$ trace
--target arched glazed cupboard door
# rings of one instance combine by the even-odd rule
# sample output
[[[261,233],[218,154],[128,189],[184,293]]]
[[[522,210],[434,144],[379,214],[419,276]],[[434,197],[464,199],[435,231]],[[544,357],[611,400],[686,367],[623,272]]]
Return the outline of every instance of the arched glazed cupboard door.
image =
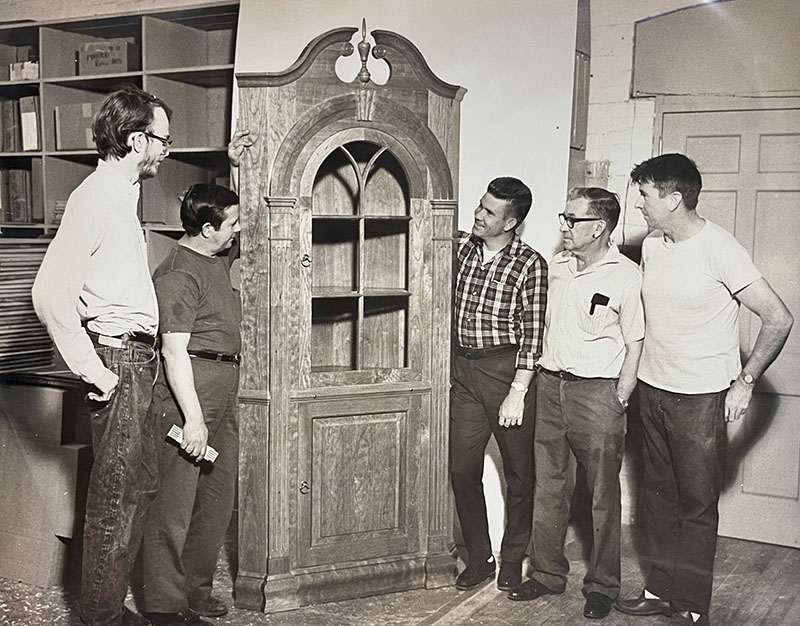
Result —
[[[364,27],[358,47],[362,68],[352,82],[341,81],[334,70],[338,59],[353,52],[354,27],[330,31],[311,41],[293,66],[281,73],[237,76],[241,90],[239,123],[259,138],[241,165],[243,345],[242,386],[240,394],[239,564],[235,602],[241,607],[278,612],[311,603],[452,583],[453,560],[449,552],[452,515],[447,467],[448,392],[453,236],[457,194],[459,110],[464,90],[437,79],[413,44],[393,32],[373,31],[373,59],[385,60],[392,70],[388,81],[380,86],[370,79],[369,45]]]

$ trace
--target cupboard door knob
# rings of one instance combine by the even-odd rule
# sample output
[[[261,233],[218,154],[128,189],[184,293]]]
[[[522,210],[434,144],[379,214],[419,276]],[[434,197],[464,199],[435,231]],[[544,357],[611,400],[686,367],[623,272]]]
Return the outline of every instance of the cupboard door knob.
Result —
[[[305,495],[310,492],[311,488],[307,481],[303,480],[300,484],[299,490],[302,495]]]
[[[306,268],[310,266],[312,261],[311,262],[311,258],[308,254],[304,254],[301,260],[301,265]]]

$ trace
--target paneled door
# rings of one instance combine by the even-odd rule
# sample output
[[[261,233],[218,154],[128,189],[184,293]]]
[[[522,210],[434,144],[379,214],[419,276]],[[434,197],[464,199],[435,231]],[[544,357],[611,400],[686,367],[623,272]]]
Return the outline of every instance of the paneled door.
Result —
[[[697,212],[729,230],[749,251],[755,263],[798,320],[800,315],[800,102],[785,105],[767,104],[762,109],[756,99],[748,110],[696,102],[685,111],[668,104],[660,109],[661,153],[683,152],[696,162],[704,180]],[[800,543],[800,431],[797,420],[800,409],[800,324],[796,324],[781,355],[758,382],[750,410],[743,421],[728,426],[729,444],[726,467],[726,486],[720,502],[720,531],[722,535],[798,547]],[[759,328],[759,319],[742,307],[740,314],[740,335],[743,357],[750,353]]]

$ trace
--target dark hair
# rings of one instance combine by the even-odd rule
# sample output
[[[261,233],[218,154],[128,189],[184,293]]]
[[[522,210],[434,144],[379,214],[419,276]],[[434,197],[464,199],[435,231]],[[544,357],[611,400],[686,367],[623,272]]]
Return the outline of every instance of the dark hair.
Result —
[[[677,153],[670,153],[651,158],[636,166],[631,173],[631,180],[636,184],[649,183],[658,189],[660,198],[677,190],[681,195],[685,206],[692,211],[696,208],[699,194],[702,187],[702,179],[695,163],[685,155]]]
[[[126,86],[110,94],[103,102],[93,121],[92,129],[97,150],[101,158],[105,159],[110,156],[120,159],[124,158],[132,149],[127,144],[128,136],[134,132],[148,130],[154,119],[154,109],[159,108],[163,109],[169,120],[173,112],[161,99],[133,85]]]
[[[239,204],[239,196],[231,190],[215,184],[195,184],[190,187],[183,198],[180,211],[181,222],[186,233],[190,236],[195,236],[199,235],[204,224],[209,223],[218,230],[225,219],[225,211],[228,207]]]
[[[510,177],[500,177],[490,181],[486,191],[496,198],[502,200],[510,202],[509,209],[511,212],[511,216],[516,217],[518,226],[523,222],[527,215],[532,204],[532,195],[531,191],[523,182],[516,178]]]
[[[608,231],[609,235],[614,231],[618,222],[621,210],[618,195],[603,188],[593,187],[574,187],[568,193],[568,201],[580,198],[586,199],[589,205],[589,209],[596,216],[602,219],[608,227]]]

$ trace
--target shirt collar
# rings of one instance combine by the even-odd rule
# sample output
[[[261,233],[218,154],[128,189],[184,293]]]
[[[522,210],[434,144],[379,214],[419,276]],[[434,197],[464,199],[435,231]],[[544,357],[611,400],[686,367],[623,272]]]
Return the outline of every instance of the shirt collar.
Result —
[[[607,264],[614,264],[620,262],[621,254],[618,247],[615,243],[611,242],[607,253],[597,262],[581,271],[580,273],[584,273],[588,271],[594,271],[595,269]],[[577,274],[577,260],[575,256],[566,251],[562,251],[551,261],[554,263],[568,263],[573,271]]]
[[[502,249],[497,254],[507,254],[514,257],[519,255],[522,244],[521,238],[517,232],[514,232],[513,236],[509,243]],[[471,246],[476,250],[480,249],[485,245],[482,239],[470,233],[469,239]]]

